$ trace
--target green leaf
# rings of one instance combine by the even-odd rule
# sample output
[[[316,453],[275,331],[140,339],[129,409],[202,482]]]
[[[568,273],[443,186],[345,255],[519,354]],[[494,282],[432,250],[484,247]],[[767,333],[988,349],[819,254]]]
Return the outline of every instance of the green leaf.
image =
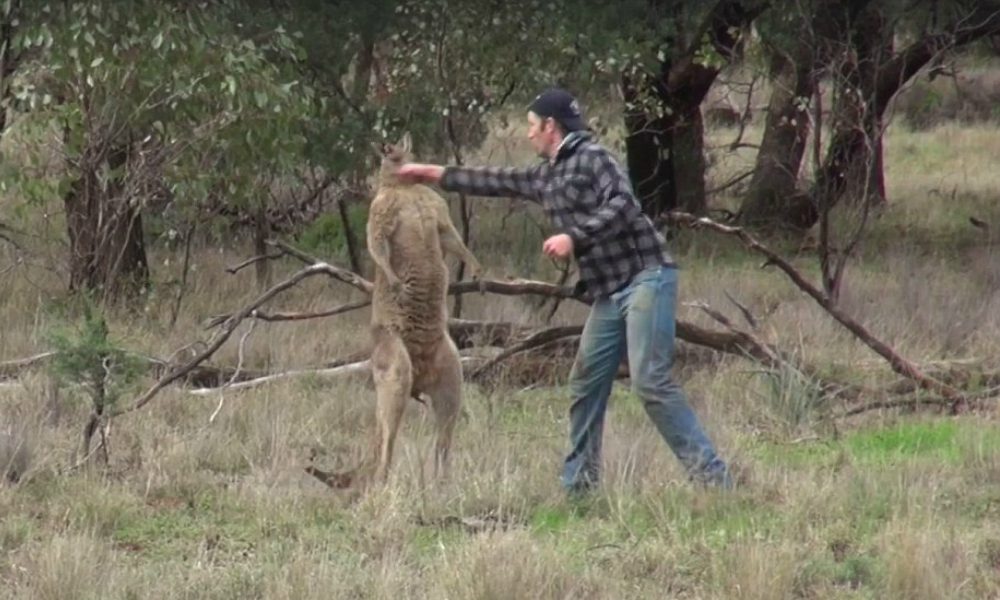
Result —
[[[152,49],[157,50],[162,46],[164,39],[163,33],[161,32],[156,35],[152,41]]]
[[[103,63],[104,59],[104,57],[100,56],[95,58],[91,61],[90,66],[91,68],[95,68],[99,66]]]

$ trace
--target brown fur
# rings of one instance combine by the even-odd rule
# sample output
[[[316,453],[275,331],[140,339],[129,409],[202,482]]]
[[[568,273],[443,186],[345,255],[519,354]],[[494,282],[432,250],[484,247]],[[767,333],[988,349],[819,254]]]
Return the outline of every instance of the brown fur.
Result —
[[[399,165],[409,160],[410,142],[407,134],[399,144],[384,146],[377,193],[370,207],[367,229],[368,250],[376,266],[372,304],[371,331],[373,346],[371,362],[376,394],[377,446],[375,450],[374,478],[384,482],[390,468],[396,436],[408,399],[427,395],[436,423],[435,471],[441,473],[446,469],[454,426],[461,407],[462,369],[458,352],[447,330],[447,292],[449,276],[444,254],[450,252],[465,261],[474,277],[481,277],[481,266],[462,241],[451,220],[445,200],[429,187],[400,181],[394,174]]]

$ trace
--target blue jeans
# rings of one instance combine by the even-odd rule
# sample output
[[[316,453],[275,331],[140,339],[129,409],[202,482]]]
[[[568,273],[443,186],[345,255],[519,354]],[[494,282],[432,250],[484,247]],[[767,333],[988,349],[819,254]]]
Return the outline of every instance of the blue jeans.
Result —
[[[623,353],[627,350],[632,390],[640,398],[650,419],[693,480],[726,488],[732,485],[727,466],[718,456],[680,387],[671,377],[675,337],[675,313],[677,290],[677,270],[672,267],[652,267],[642,271],[626,286],[609,297],[598,298],[593,305],[582,334],[580,345],[570,376],[570,385],[573,401],[570,413],[571,428],[570,435],[571,451],[566,458],[561,479],[564,487],[571,492],[586,491],[598,483],[603,426],[607,403]]]

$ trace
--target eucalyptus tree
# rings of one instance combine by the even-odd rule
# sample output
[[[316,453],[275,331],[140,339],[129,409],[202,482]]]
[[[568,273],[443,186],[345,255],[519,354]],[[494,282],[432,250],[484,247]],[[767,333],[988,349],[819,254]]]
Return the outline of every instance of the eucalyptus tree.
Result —
[[[5,183],[20,190],[28,205],[57,200],[65,210],[70,289],[99,290],[104,300],[136,294],[148,285],[149,273],[143,222],[148,215],[173,211],[189,222],[200,218],[209,205],[219,202],[246,204],[259,201],[262,177],[294,168],[305,143],[300,121],[311,112],[311,90],[301,82],[295,70],[273,60],[273,54],[288,57],[291,64],[301,52],[293,36],[280,26],[249,38],[231,16],[247,9],[240,2],[198,3],[153,3],[136,0],[39,3],[15,39],[14,48],[31,52],[34,60],[21,66],[29,74],[14,82],[25,119],[53,126],[59,133],[58,151],[65,169],[53,185],[38,185],[20,172],[6,173]]]

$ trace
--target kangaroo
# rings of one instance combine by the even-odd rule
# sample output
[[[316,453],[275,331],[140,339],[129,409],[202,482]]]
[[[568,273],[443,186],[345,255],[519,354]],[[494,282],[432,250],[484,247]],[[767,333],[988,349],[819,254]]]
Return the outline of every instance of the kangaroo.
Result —
[[[370,328],[372,339],[371,366],[376,395],[376,438],[374,480],[384,483],[390,470],[395,442],[406,404],[410,398],[427,397],[436,422],[435,476],[446,472],[453,431],[462,402],[462,368],[458,351],[447,330],[447,294],[449,276],[444,254],[450,253],[462,259],[468,266],[473,279],[481,279],[483,267],[462,241],[451,220],[447,204],[440,195],[427,186],[402,181],[395,174],[399,166],[411,159],[411,139],[408,133],[396,144],[382,145],[377,192],[370,206],[367,228],[367,246],[375,267]],[[321,479],[336,487],[347,487],[358,477],[325,474]]]

